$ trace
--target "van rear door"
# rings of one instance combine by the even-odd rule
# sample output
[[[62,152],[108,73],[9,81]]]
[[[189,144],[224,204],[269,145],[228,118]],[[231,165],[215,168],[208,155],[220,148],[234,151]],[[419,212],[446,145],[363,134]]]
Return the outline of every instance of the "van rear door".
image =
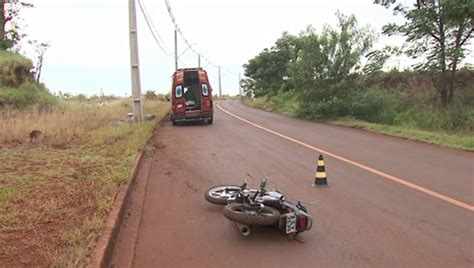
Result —
[[[173,77],[173,81],[172,96],[171,95],[172,101],[172,108],[173,112],[176,116],[183,115],[184,115],[185,111],[183,92],[184,92],[183,85],[183,72],[176,72]]]
[[[196,111],[201,111],[201,96],[202,96],[200,87],[200,83],[198,74],[197,70],[184,71],[183,90],[185,108],[187,112]]]
[[[201,92],[202,96],[201,101],[202,111],[204,112],[208,112],[212,110],[212,101],[211,97],[212,95],[210,85],[206,82],[201,83]]]

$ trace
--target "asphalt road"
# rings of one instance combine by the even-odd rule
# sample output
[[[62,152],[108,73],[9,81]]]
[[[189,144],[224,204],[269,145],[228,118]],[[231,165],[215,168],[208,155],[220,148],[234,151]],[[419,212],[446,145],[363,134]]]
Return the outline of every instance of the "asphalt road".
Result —
[[[237,102],[221,102],[220,106],[229,113],[215,107],[214,125],[189,125],[174,127],[167,121],[159,128],[152,140],[153,148],[141,167],[129,210],[129,215],[122,226],[110,265],[116,267],[339,267],[347,266],[398,267],[474,267],[474,153],[444,148],[357,130],[300,120],[247,107]],[[257,229],[248,237],[243,237],[234,225],[221,214],[221,207],[207,203],[203,197],[205,190],[216,184],[241,184],[247,171],[256,178],[269,174],[269,184],[289,197],[313,204],[307,208],[314,219],[313,230],[302,234],[303,243],[288,238],[276,230],[265,228]],[[316,188],[311,186],[316,168],[317,150],[323,150],[330,188]],[[256,187],[260,181],[256,179],[249,184]]]

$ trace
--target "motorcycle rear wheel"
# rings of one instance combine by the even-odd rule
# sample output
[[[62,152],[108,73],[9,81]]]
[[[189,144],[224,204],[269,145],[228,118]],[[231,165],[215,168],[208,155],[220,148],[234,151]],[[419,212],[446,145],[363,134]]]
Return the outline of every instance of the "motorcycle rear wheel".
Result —
[[[251,226],[263,226],[274,225],[278,224],[280,218],[280,214],[278,210],[272,207],[266,206],[265,205],[262,209],[258,209],[247,204],[237,203],[232,203],[234,204],[229,204],[224,207],[223,212],[224,216],[230,220]]]
[[[232,185],[220,185],[212,187],[205,192],[205,198],[208,202],[219,205],[226,205],[227,203],[228,198],[229,198],[236,193],[240,191],[240,186]]]

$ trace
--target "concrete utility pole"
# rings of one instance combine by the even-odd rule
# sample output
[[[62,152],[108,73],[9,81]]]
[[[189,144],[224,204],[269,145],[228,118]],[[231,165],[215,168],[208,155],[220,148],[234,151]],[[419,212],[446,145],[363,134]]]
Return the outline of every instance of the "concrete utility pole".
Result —
[[[200,69],[201,65],[201,56],[202,55],[198,54],[198,66]]]
[[[177,37],[177,30],[175,29],[174,33],[175,49],[175,70],[179,69],[178,68],[178,52]]]
[[[219,81],[218,79],[219,83],[219,96],[222,96],[222,92],[221,81],[221,66],[218,67],[218,71]]]
[[[137,34],[137,28],[136,11],[135,0],[129,0],[129,17],[130,39],[130,49],[131,71],[131,80],[132,92],[133,104],[134,120],[137,122],[143,122],[143,110],[141,94],[140,74],[139,69],[138,41]]]

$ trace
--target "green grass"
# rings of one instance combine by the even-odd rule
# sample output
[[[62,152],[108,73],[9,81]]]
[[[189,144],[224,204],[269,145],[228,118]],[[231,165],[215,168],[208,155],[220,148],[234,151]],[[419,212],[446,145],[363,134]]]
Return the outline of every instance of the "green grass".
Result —
[[[21,84],[24,89],[25,84],[34,82],[34,75],[31,71],[33,67],[32,61],[25,57],[21,55],[6,51],[0,49],[0,93],[8,92],[7,96],[9,101],[13,100],[15,95],[15,91],[11,88],[17,89]],[[0,95],[0,106],[4,106],[4,95]],[[35,88],[28,84],[28,87],[34,90],[40,87],[38,84]],[[35,95],[30,98],[34,100]]]
[[[431,121],[435,121],[434,116],[439,121],[441,116],[434,113],[430,113],[426,110],[425,120],[418,118],[408,120],[406,114],[404,119],[396,124],[390,125],[373,123],[348,117],[319,120],[330,123],[350,127],[356,127],[370,131],[413,140],[454,148],[474,151],[474,135],[473,131],[467,128],[466,130],[447,131],[436,127],[444,122],[440,122],[429,124]],[[241,101],[248,105],[269,111],[273,111],[295,117],[299,116],[298,111],[299,105],[297,97],[294,95],[284,96],[278,95],[273,97],[245,98]],[[418,123],[421,122],[428,128],[434,129],[423,129],[416,126],[422,123]],[[459,117],[460,112],[455,115]],[[463,111],[470,111],[467,108]],[[412,110],[411,114],[416,114]],[[424,114],[418,113],[419,116]]]
[[[0,50],[0,65],[1,65],[6,62],[15,61],[20,63],[24,65],[30,65],[32,64],[31,60],[19,54],[3,50]]]
[[[54,105],[58,103],[58,99],[49,92],[45,87],[41,85],[36,83],[25,82],[17,87],[0,86],[0,109],[6,109],[10,108],[17,109],[22,109],[36,107],[39,109],[44,110],[50,109]]]
[[[157,123],[169,110],[169,103],[150,101],[145,102],[145,111],[157,115],[156,119],[142,123],[126,123],[121,121],[131,109],[131,101],[127,99],[107,101],[107,105],[102,105],[100,100],[81,102],[63,102],[55,108],[60,110],[44,113],[34,113],[18,111],[7,112],[12,116],[0,118],[0,126],[7,125],[12,131],[4,132],[0,144],[0,263],[10,266],[27,265],[66,267],[85,266],[89,261],[91,252],[100,233],[120,185],[126,183],[129,178],[131,165],[138,151],[145,149],[145,144]],[[45,132],[45,139],[31,144],[27,139],[28,127],[36,122],[42,122],[38,127]]]
[[[298,113],[299,103],[297,99],[297,95],[291,92],[279,94],[269,97],[266,96],[257,98],[243,98],[242,101],[248,105],[266,110],[267,111],[273,111],[284,114],[290,116],[296,117]]]
[[[422,130],[404,126],[392,125],[387,125],[372,123],[350,118],[341,118],[339,119],[326,121],[330,123],[343,126],[359,128],[370,131],[408,139],[418,141],[426,142],[432,144],[440,145],[459,149],[470,150],[470,151],[474,150],[474,134],[468,132],[455,134]]]

